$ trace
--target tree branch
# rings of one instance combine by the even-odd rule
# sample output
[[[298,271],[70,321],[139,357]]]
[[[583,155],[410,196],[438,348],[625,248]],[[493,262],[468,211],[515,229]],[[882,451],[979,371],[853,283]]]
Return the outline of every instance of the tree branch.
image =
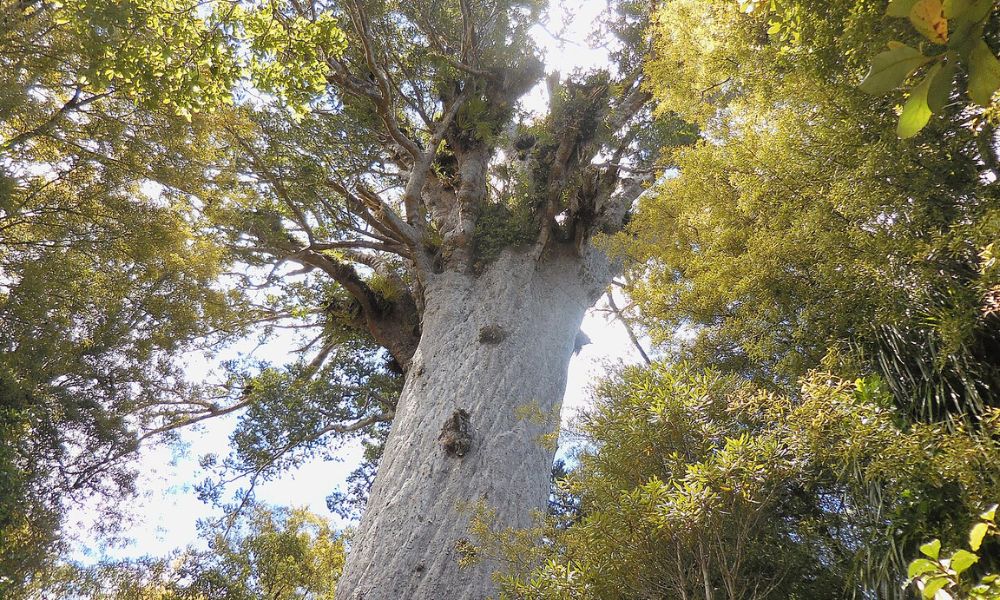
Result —
[[[44,134],[52,129],[69,113],[110,95],[111,91],[100,93],[81,100],[82,88],[77,87],[72,97],[59,109],[44,122],[30,130],[21,133],[17,135],[0,145],[0,151],[6,151],[31,139]]]
[[[630,324],[626,319],[614,300],[612,291],[609,290],[606,294],[607,301],[610,309],[617,319],[624,327],[632,343],[639,353],[646,365],[650,365],[651,361],[648,355],[643,348],[638,338]]]
[[[172,422],[145,432],[136,439],[136,446],[148,438],[184,427],[213,418],[230,414],[243,408],[249,404],[249,398],[246,398],[228,407],[214,410],[210,409],[206,412],[194,417],[189,417]]]
[[[466,65],[471,63],[472,52],[476,45],[476,37],[472,10],[468,0],[460,0],[460,8],[462,16],[463,27],[461,45],[461,63]]]
[[[343,196],[347,202],[349,206],[353,207],[356,215],[360,217],[365,222],[385,237],[405,246],[408,246],[407,240],[398,232],[390,226],[391,220],[385,220],[381,219],[369,210],[366,202],[358,196],[350,191],[344,184],[332,178],[328,177],[327,182],[335,191]],[[394,220],[400,220],[397,215]],[[390,213],[394,213],[390,207]],[[381,208],[381,202],[378,207]]]
[[[422,193],[439,145],[445,137],[447,131],[468,95],[468,85],[447,107],[445,112],[436,124],[435,130],[426,149],[415,164],[406,185],[403,196],[404,205],[407,216],[407,222],[419,229],[421,237],[425,236],[426,220],[422,210],[423,206]]]
[[[418,161],[420,153],[420,148],[415,142],[403,133],[392,109],[391,87],[388,81],[388,75],[376,60],[373,44],[373,38],[367,13],[357,0],[350,0],[349,5],[353,10],[348,11],[352,24],[361,44],[366,65],[375,81],[378,91],[365,90],[364,86],[352,85],[351,88],[361,93],[375,103],[378,113],[387,131],[394,141],[398,144],[410,155],[414,162]],[[349,79],[344,77],[342,83],[349,83]],[[346,70],[341,63],[342,72],[346,75]]]

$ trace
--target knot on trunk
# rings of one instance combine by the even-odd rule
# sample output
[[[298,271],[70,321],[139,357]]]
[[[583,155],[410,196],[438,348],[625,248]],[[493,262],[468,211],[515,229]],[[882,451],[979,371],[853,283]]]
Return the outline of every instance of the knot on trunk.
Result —
[[[463,409],[457,409],[453,413],[445,422],[440,435],[439,439],[447,455],[461,457],[465,455],[471,447],[472,440],[471,436],[470,417],[469,413]]]
[[[486,344],[498,344],[506,338],[507,334],[505,330],[501,326],[494,324],[482,327],[479,331],[479,342]]]

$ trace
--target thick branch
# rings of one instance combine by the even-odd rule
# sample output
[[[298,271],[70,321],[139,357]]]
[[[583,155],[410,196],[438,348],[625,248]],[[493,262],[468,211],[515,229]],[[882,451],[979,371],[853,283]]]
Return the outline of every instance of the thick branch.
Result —
[[[468,0],[460,0],[463,28],[461,46],[461,64],[470,64],[473,50],[476,45],[476,36],[474,22],[474,18],[471,7]]]
[[[336,241],[303,246],[283,230],[279,218],[277,214],[271,230],[263,232],[262,245],[253,251],[272,255],[281,261],[290,260],[310,269],[318,269],[339,284],[357,303],[360,313],[352,324],[360,329],[368,331],[376,342],[387,349],[404,370],[408,367],[419,338],[420,319],[415,299],[405,284],[400,286],[400,298],[393,301],[388,300],[370,287],[351,264],[339,260],[325,251],[336,247],[351,250],[365,248],[382,251],[392,251],[397,249],[389,245],[368,244],[346,241]]]
[[[400,220],[397,214],[394,219],[383,219],[378,214],[370,211],[367,204],[357,195],[353,193],[343,184],[332,178],[328,178],[327,182],[336,192],[342,195],[357,216],[383,236],[405,246],[411,245],[401,234],[389,224]],[[389,207],[389,214],[394,215],[394,211]],[[378,202],[380,210],[382,203]]]
[[[388,226],[405,244],[418,253],[422,243],[422,234],[407,222],[400,218],[396,211],[391,207],[375,192],[363,184],[356,185],[356,187],[362,201],[382,223]]]
[[[601,208],[595,220],[594,229],[601,232],[611,234],[620,231],[624,224],[626,214],[640,196],[646,193],[647,189],[653,189],[647,187],[653,180],[653,176],[643,176],[641,177],[627,177],[619,180],[620,187],[616,193],[611,196]]]
[[[426,224],[426,220],[421,209],[424,208],[422,193],[440,144],[458,112],[468,95],[467,88],[450,103],[445,113],[437,123],[427,148],[415,164],[406,185],[403,197],[408,223],[420,229],[422,234]]]
[[[420,320],[415,301],[407,289],[400,288],[401,298],[391,302],[382,297],[369,287],[352,266],[323,253],[310,248],[304,248],[293,255],[292,259],[302,264],[316,267],[338,282],[358,303],[361,308],[361,323],[378,343],[387,349],[404,371],[408,368],[419,341]]]
[[[635,83],[619,105],[614,109],[608,120],[609,127],[612,132],[616,132],[626,125],[652,98],[652,94],[645,90],[641,80]]]

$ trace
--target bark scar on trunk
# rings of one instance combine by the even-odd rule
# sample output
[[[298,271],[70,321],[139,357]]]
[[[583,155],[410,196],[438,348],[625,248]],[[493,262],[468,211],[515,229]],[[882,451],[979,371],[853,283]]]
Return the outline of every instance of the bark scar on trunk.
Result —
[[[472,440],[470,428],[470,414],[464,409],[457,409],[453,413],[446,421],[442,429],[439,439],[447,455],[452,456],[462,457],[468,452],[471,447]]]
[[[507,334],[503,327],[495,324],[482,327],[479,331],[479,342],[486,344],[498,344],[506,338]]]

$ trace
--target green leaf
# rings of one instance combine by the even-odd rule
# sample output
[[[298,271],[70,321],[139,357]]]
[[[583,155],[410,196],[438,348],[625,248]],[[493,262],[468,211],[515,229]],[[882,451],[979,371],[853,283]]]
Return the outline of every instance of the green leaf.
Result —
[[[941,543],[939,539],[935,539],[920,546],[919,549],[921,553],[928,557],[936,560],[938,558],[941,546]]]
[[[911,562],[908,569],[908,578],[912,579],[930,572],[936,571],[938,568],[938,564],[933,561],[923,558],[918,558]]]
[[[891,0],[887,9],[886,14],[887,16],[904,18],[909,16],[911,10],[918,0]]]
[[[922,593],[923,598],[928,600],[934,597],[936,593],[944,587],[949,581],[943,577],[937,577],[925,583]]]
[[[974,44],[969,61],[969,75],[968,90],[970,98],[980,106],[988,106],[991,102],[992,96],[1000,86],[1000,63],[984,40],[978,39]]]
[[[944,10],[941,0],[919,0],[912,8],[909,14],[909,18],[914,27],[929,40],[937,44],[945,44],[948,40],[948,22],[944,15]]]
[[[977,523],[971,530],[969,536],[969,543],[971,550],[978,551],[987,532],[990,526],[986,523]]]
[[[900,45],[894,48],[876,55],[872,62],[871,69],[859,86],[861,90],[868,94],[877,95],[886,93],[901,85],[912,72],[933,59],[922,54],[917,50],[907,45]]]
[[[941,69],[940,63],[930,69],[926,76],[912,89],[909,97],[902,109],[897,128],[897,133],[900,138],[906,139],[914,136],[927,125],[932,114],[931,110],[928,104],[928,96],[932,81]]]
[[[994,0],[973,0],[969,5],[966,12],[963,17],[973,22],[977,22],[982,20],[989,16],[993,9],[994,5]]]
[[[949,38],[948,47],[960,51],[962,56],[963,60],[967,60],[970,49],[969,40],[974,39],[981,36],[983,27],[982,23],[976,23],[962,19],[958,19],[952,22],[951,32]]]
[[[949,37],[948,44],[950,48],[962,50],[964,59],[968,59],[968,53],[971,48],[970,41],[982,36],[984,25],[984,20],[993,7],[993,0],[972,0],[964,12],[949,23]]]
[[[996,512],[998,508],[998,504],[993,504],[989,509],[981,514],[980,518],[986,521],[993,522],[995,521]]]
[[[934,113],[940,113],[947,104],[950,98],[953,87],[954,79],[958,69],[958,64],[957,60],[949,60],[937,73],[931,82],[927,100],[930,110]]]
[[[977,562],[978,562],[979,558],[976,554],[965,550],[959,550],[951,557],[950,568],[954,570],[956,574],[960,574]]]
[[[943,5],[944,16],[948,19],[955,19],[961,17],[968,9],[970,5],[970,0],[944,0]]]

